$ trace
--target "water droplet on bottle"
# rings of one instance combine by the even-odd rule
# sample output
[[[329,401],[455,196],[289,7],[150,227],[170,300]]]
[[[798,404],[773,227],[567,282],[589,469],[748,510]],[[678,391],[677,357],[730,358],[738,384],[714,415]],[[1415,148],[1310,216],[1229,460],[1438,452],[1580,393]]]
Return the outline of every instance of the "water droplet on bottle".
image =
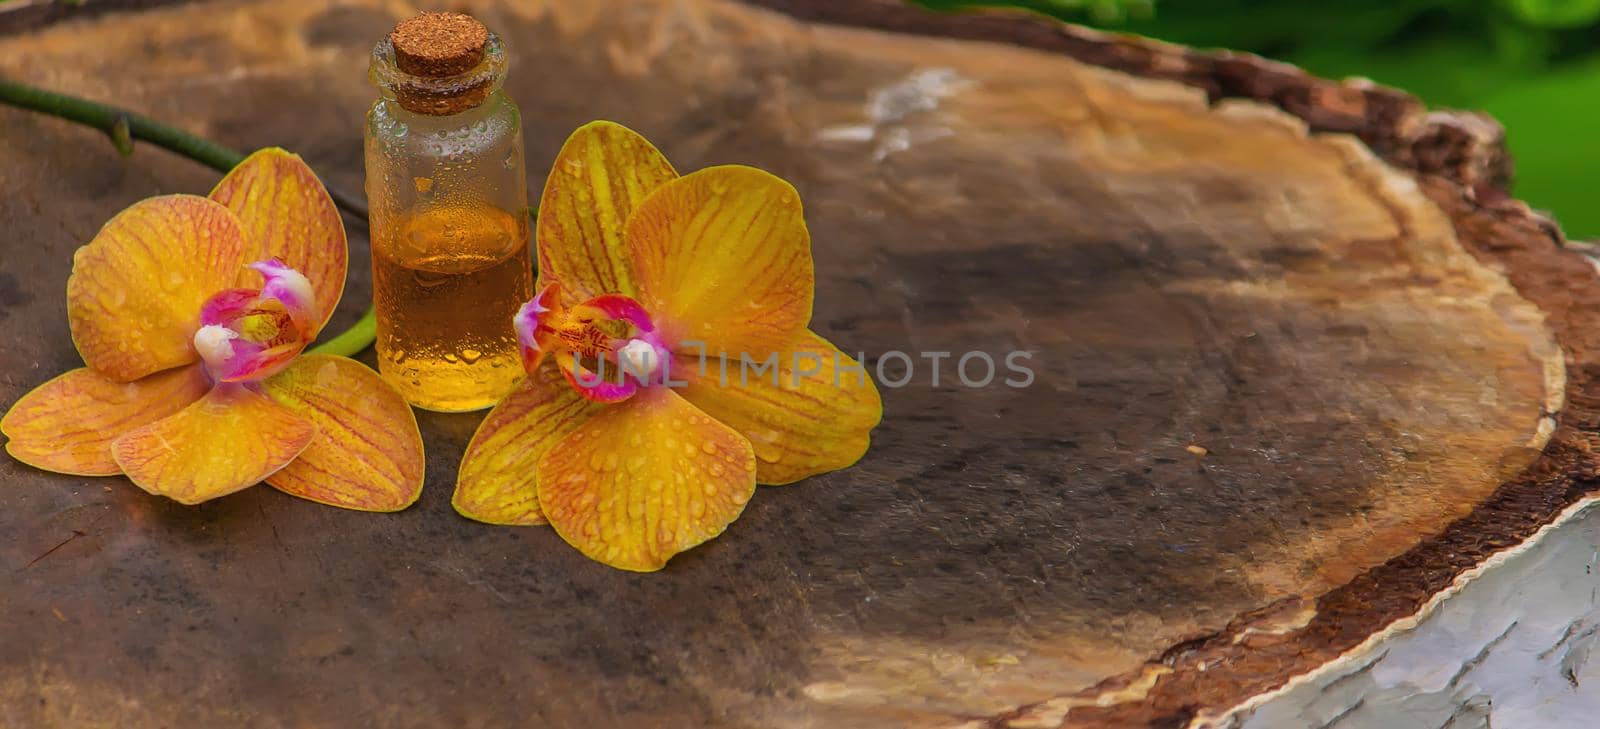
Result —
[[[470,365],[477,363],[483,355],[481,351],[469,348],[461,350],[460,358],[463,363]]]

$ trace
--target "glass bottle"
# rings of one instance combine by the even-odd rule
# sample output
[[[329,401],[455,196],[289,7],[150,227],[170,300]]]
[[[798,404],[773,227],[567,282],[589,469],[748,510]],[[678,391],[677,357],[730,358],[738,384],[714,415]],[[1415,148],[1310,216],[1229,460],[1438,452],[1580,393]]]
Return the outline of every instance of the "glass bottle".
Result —
[[[520,114],[501,87],[507,63],[501,41],[471,17],[454,13],[425,13],[402,22],[373,49],[369,76],[381,93],[368,115],[365,131],[365,163],[377,329],[376,347],[380,372],[415,406],[438,411],[471,411],[493,405],[513,388],[522,374],[512,320],[519,306],[532,296],[532,267]]]

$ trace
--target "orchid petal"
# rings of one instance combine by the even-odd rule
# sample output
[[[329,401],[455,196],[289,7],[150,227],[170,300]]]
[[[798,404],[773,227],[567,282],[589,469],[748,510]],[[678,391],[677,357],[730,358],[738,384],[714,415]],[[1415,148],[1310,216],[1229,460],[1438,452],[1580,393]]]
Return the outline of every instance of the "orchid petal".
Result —
[[[595,121],[578,128],[563,145],[550,172],[539,207],[536,234],[541,279],[561,281],[579,301],[606,293],[632,294],[634,289],[622,238],[623,226],[640,202],[661,185],[678,177],[667,159],[641,135],[613,122]]]
[[[655,315],[669,346],[678,351],[704,343],[705,351],[714,354],[764,353],[774,350],[807,325],[811,316],[814,279],[810,242],[798,194],[787,182],[764,171],[742,165],[707,168],[662,185],[643,202],[628,221],[625,235],[639,301]]]
[[[756,461],[748,441],[731,428],[714,420],[667,388],[652,388],[621,404],[605,407],[544,453],[537,470],[538,499],[545,516],[561,537],[588,557],[620,569],[648,572],[660,569],[673,556],[717,536],[741,513],[755,488]]]
[[[139,201],[112,218],[89,243],[77,250],[68,284],[68,320],[75,345],[89,367],[116,381],[131,381],[159,371],[196,361],[191,342],[203,303],[216,291],[229,287],[246,261],[244,236],[236,217],[220,204],[194,195],[170,195]]]
[[[284,492],[323,504],[365,511],[397,511],[412,505],[420,494],[424,477],[424,447],[412,409],[395,389],[365,365],[348,358],[316,354],[301,356],[288,368],[262,383],[262,389],[272,400],[316,425],[317,434],[308,447],[288,465],[265,479],[268,484]]]
[[[681,370],[688,384],[677,392],[700,409],[744,435],[751,443],[757,458],[757,480],[763,484],[787,484],[813,475],[848,467],[862,457],[869,446],[869,432],[881,420],[882,406],[878,390],[859,362],[843,353],[825,339],[807,330],[775,353],[777,366],[765,375],[746,370],[743,375],[731,374],[725,383],[717,367],[701,374],[695,361],[681,358],[675,371]]]
[[[452,503],[458,513],[468,518],[487,523],[507,525],[534,525],[547,523],[540,509],[536,487],[538,463],[548,449],[603,408],[582,397],[556,375],[556,368],[546,365],[527,379],[488,414],[475,433],[462,459]]]
[[[343,291],[348,259],[347,237],[338,211],[324,185],[299,156],[275,147],[255,151],[225,176],[209,196],[237,214],[250,253],[246,260],[275,258],[307,278],[314,292],[308,333],[313,339],[334,311]],[[252,270],[238,272],[230,285],[256,289],[262,288],[262,277]]]
[[[122,434],[174,414],[203,396],[211,385],[199,367],[191,366],[163,371],[132,382],[118,382],[87,368],[74,369],[39,386],[17,401],[0,421],[0,429],[9,439],[5,450],[18,460],[41,469],[74,475],[99,476],[122,473],[111,453],[111,443]]]
[[[241,490],[267,478],[296,458],[312,442],[317,427],[310,421],[254,391],[240,385],[219,385],[195,402],[175,414],[123,434],[112,443],[112,453],[119,467],[137,485],[150,493],[168,497],[185,504],[196,504]]]

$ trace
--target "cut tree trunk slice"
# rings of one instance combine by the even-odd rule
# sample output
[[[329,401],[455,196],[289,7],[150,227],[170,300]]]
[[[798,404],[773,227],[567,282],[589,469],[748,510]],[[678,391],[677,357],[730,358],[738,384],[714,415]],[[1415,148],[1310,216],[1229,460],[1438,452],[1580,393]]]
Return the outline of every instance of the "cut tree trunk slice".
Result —
[[[886,1],[553,0],[471,4],[515,54],[507,88],[522,107],[535,186],[567,133],[589,118],[613,118],[646,133],[683,171],[722,162],[760,165],[796,183],[806,204],[818,275],[815,329],[880,370],[886,413],[867,458],[851,469],[759,493],[726,535],[646,577],[588,563],[546,528],[492,528],[455,517],[448,504],[457,460],[479,416],[422,414],[431,474],[420,505],[389,517],[340,512],[258,488],[195,509],[157,500],[120,480],[54,476],[0,460],[0,613],[0,724],[32,726],[613,726],[942,727],[1169,726],[1207,722],[1349,653],[1584,498],[1594,477],[1600,290],[1591,264],[1503,189],[1510,171],[1491,120],[1428,113],[1406,95],[1366,84],[1326,82],[1254,57],[1212,55],[1009,15],[937,16]],[[397,19],[377,0],[332,7],[261,0],[110,15],[0,40],[0,74],[140,109],[241,149],[277,144],[301,153],[336,186],[358,190],[367,50]],[[0,279],[0,401],[78,364],[61,311],[71,252],[122,206],[153,193],[209,190],[216,175],[146,146],[124,161],[92,130],[0,108],[0,217],[12,226]],[[357,240],[341,325],[368,299],[367,253]],[[957,359],[984,352],[1000,366],[987,387],[966,386]],[[1008,387],[1007,353],[1031,352],[1029,386]],[[982,358],[970,357],[966,375],[983,380]]]

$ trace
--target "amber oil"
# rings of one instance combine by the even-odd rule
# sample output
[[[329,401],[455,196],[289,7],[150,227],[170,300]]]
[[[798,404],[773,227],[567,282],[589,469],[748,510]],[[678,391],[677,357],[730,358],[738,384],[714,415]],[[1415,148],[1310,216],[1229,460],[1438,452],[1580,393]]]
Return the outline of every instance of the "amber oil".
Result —
[[[443,205],[407,217],[373,242],[374,295],[380,331],[378,346],[382,371],[414,405],[428,409],[450,411],[474,410],[494,403],[522,374],[516,339],[509,323],[517,308],[531,296],[532,280],[527,219],[491,207]]]

